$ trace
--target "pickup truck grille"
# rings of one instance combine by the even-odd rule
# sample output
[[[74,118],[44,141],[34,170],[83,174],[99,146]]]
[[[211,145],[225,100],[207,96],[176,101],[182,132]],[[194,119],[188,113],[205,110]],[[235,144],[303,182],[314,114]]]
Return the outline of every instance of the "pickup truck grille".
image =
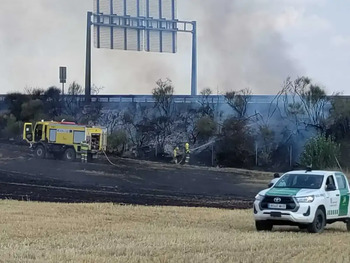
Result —
[[[275,209],[276,210],[285,210],[294,211],[298,209],[298,208],[292,197],[274,196],[265,196],[263,200],[262,200],[260,204],[260,208],[263,210],[265,209],[274,210],[274,209],[268,208],[268,204],[286,204],[286,209]],[[275,198],[279,198],[280,200],[280,202],[275,202]]]

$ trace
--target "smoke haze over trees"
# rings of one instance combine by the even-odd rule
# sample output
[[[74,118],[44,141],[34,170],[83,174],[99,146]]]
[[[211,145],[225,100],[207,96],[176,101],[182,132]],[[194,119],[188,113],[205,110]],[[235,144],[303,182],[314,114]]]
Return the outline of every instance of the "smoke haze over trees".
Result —
[[[325,16],[322,12],[343,18],[347,3],[336,1],[310,0],[280,1],[195,0],[191,1],[179,0],[178,5],[178,15],[181,19],[198,21],[198,71],[199,87],[212,87],[213,93],[250,87],[254,94],[276,94],[285,76],[309,75],[327,86],[329,94],[350,82],[346,71],[348,67],[348,38],[344,30],[348,31],[348,27],[335,26],[336,20]],[[86,12],[92,9],[92,0],[62,0],[58,1],[46,0],[3,0],[0,19],[0,33],[2,41],[0,45],[0,53],[2,60],[0,67],[0,93],[23,91],[23,87],[46,87],[58,84],[58,67],[65,64],[68,69],[67,74],[69,84],[75,80],[80,83],[84,83]],[[153,54],[93,49],[93,59],[92,78],[94,82],[106,87],[103,92],[109,94],[151,94],[154,79],[170,77],[177,88],[175,94],[190,94],[190,84],[191,40],[190,35],[179,34],[179,54]],[[22,19],[15,19],[20,12]],[[313,48],[317,42],[317,49]]]
[[[59,120],[64,119],[80,123],[101,125],[108,128],[110,145],[108,149],[116,154],[143,158],[171,158],[172,150],[178,146],[182,152],[186,142],[190,142],[191,148],[201,148],[199,152],[193,151],[193,155],[200,154],[203,159],[197,163],[212,164],[213,160],[218,165],[249,168],[257,167],[269,170],[290,168],[300,158],[302,165],[309,161],[330,165],[336,160],[328,156],[337,157],[344,166],[350,165],[346,159],[349,152],[350,137],[349,132],[350,107],[344,97],[337,96],[327,97],[324,90],[307,77],[302,77],[295,79],[287,78],[283,84],[280,91],[270,103],[254,104],[254,94],[248,89],[228,91],[221,103],[217,102],[218,97],[211,96],[212,92],[210,88],[205,88],[193,103],[175,103],[174,93],[175,89],[171,80],[157,80],[153,90],[153,103],[140,103],[136,102],[114,104],[113,108],[104,108],[100,103],[94,103],[88,110],[82,100],[82,87],[76,82],[70,83],[67,96],[63,99],[58,88],[52,86],[47,89],[27,88],[25,93],[9,93],[6,97],[8,111],[0,115],[0,135],[3,139],[21,135],[23,122],[35,122],[42,119],[49,120]]]

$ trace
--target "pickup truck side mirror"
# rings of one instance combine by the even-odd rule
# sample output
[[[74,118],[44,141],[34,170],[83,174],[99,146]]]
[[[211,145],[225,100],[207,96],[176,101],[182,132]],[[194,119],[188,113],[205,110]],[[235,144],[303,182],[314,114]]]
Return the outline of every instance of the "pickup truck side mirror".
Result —
[[[336,189],[335,185],[331,184],[328,184],[326,187],[326,191],[335,191]]]

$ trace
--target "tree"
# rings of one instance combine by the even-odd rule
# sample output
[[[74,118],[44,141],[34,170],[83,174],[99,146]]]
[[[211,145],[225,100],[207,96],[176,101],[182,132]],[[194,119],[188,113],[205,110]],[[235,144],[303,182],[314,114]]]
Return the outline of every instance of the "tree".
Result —
[[[197,133],[197,137],[202,140],[207,140],[215,134],[217,127],[217,125],[215,121],[209,116],[203,116],[196,122],[195,129]]]
[[[82,102],[81,95],[82,95],[84,90],[83,89],[81,85],[74,81],[74,82],[70,84],[68,89],[67,96],[65,96],[64,101],[64,114],[72,116],[74,116],[75,120],[78,120],[79,116],[77,115],[81,114],[82,109],[84,105],[83,100]]]
[[[163,82],[160,78],[156,83],[157,87],[153,89],[152,93],[154,100],[155,98],[155,103],[154,107],[159,110],[159,115],[168,117],[172,114],[173,106],[173,98],[174,88],[172,84],[171,80],[167,79]]]
[[[72,96],[76,95],[80,95],[84,94],[84,90],[82,86],[78,83],[74,81],[69,85],[68,92],[68,94]]]
[[[62,103],[60,93],[62,92],[57,87],[53,86],[51,86],[45,91],[43,96],[44,102],[44,109],[45,111],[51,119],[61,115],[62,113]]]
[[[269,126],[265,124],[266,125],[260,125],[258,129],[260,141],[259,161],[260,161],[262,165],[268,165],[271,163],[272,159],[272,155],[274,151],[277,147],[275,141],[275,133]]]
[[[213,93],[211,89],[209,88],[205,88],[200,92],[201,96],[199,101],[200,107],[198,110],[199,114],[200,112],[202,116],[209,116],[212,118],[214,118],[214,111],[215,109],[210,97],[212,94]]]
[[[238,118],[241,119],[246,117],[247,107],[250,97],[252,93],[250,89],[246,88],[238,91],[234,91],[226,92],[225,97],[226,101],[231,108],[236,112]]]
[[[340,146],[330,137],[326,138],[323,134],[313,138],[309,140],[305,146],[303,151],[300,157],[300,163],[305,166],[311,165],[315,169],[322,169],[333,168],[338,166],[338,160],[340,156]]]
[[[197,124],[198,120],[202,117],[202,113],[197,109],[190,106],[189,106],[182,112],[181,112],[179,117],[178,120],[179,120],[181,125],[179,125],[183,130],[186,135],[186,137],[187,141],[191,143],[192,145],[197,143],[199,133],[197,128]]]
[[[113,133],[108,136],[108,151],[112,153],[122,154],[124,152],[126,144],[127,144],[128,140],[126,132],[122,130],[119,130]]]
[[[327,119],[328,127],[327,134],[332,135],[337,140],[345,139],[350,137],[350,101],[346,98],[339,95],[341,94],[335,94],[331,99],[331,105],[330,114]]]
[[[275,129],[271,127],[271,119],[275,111],[276,110],[271,110],[272,107],[271,102],[267,115],[263,115],[259,112],[256,111],[254,118],[254,126],[256,134],[255,139],[256,146],[256,150],[258,154],[258,164],[264,166],[271,164],[273,155],[278,146],[277,145],[275,135]]]
[[[23,103],[28,102],[30,98],[24,94],[17,92],[13,92],[15,93],[8,93],[5,98],[5,103],[7,104],[9,112],[17,119],[15,120],[21,120],[22,106]]]
[[[35,121],[41,119],[45,119],[44,109],[44,105],[42,101],[43,100],[37,99],[33,99],[35,100],[31,100],[22,104],[21,108],[22,108],[21,114],[21,118],[20,120],[24,122]]]
[[[147,109],[142,109],[142,117],[137,116],[129,111],[125,111],[122,115],[122,125],[128,135],[129,139],[136,148],[140,149],[145,146],[149,145],[154,137],[154,126],[152,122],[149,117],[149,113]]]
[[[39,99],[39,100],[42,99],[43,94],[44,96],[45,90],[41,88],[24,87],[26,88],[24,88],[25,94],[27,94],[28,95],[30,99],[34,100]]]
[[[83,98],[84,90],[82,86],[78,83],[74,81],[69,85],[68,92],[64,99],[64,114],[69,116],[73,116],[75,121],[85,124],[92,124],[96,123],[101,116],[101,112],[102,106],[98,101],[94,102],[89,105],[85,105]],[[92,89],[92,93],[97,94],[104,88],[102,87],[98,88],[97,86],[93,85]]]
[[[18,136],[21,134],[22,130],[23,124],[21,121],[17,121],[15,117],[11,114],[6,114],[4,115],[0,115],[0,133],[1,137],[9,138]]]
[[[153,89],[152,94],[155,101],[154,108],[157,109],[158,113],[155,117],[151,122],[153,127],[154,127],[153,131],[159,148],[163,153],[166,140],[173,132],[174,102],[173,98],[174,88],[170,79],[163,81],[161,79],[156,82],[157,87]]]
[[[224,165],[236,167],[251,167],[253,159],[254,153],[254,140],[251,129],[249,128],[247,119],[240,120],[236,118],[232,117],[224,121],[221,134],[217,146],[217,158],[219,163]]]
[[[321,133],[325,131],[325,106],[329,101],[324,90],[320,87],[312,83],[311,79],[306,77],[300,77],[293,81],[288,77],[283,86],[282,90],[280,94],[284,94],[285,109],[287,116],[291,116],[297,124],[302,123],[306,127],[310,126],[314,128]]]

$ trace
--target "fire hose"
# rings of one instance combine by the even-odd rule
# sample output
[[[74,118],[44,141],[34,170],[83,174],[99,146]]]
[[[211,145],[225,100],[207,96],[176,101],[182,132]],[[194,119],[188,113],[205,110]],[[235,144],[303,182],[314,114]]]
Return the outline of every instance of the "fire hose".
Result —
[[[195,148],[191,150],[193,152],[211,145],[212,144],[216,142],[217,141],[213,141],[209,142],[205,144]],[[103,149],[102,151],[103,153],[109,163],[114,166],[118,167],[118,165],[112,162],[109,157],[108,157],[106,152]],[[179,165],[183,163],[186,157],[186,154],[183,154],[181,159],[177,164]]]
[[[108,162],[112,165],[117,167],[118,165],[112,162],[108,156],[107,155],[105,151],[103,149],[102,151],[106,158]]]

